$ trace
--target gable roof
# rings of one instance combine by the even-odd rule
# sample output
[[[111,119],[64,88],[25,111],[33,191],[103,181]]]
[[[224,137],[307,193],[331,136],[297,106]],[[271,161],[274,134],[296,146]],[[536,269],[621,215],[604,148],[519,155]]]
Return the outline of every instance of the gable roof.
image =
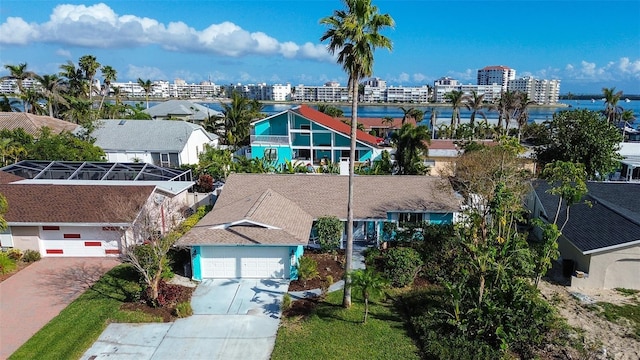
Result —
[[[162,151],[179,152],[183,150],[188,140],[192,133],[199,131],[204,132],[210,141],[214,140],[214,136],[206,131],[199,125],[180,120],[99,120],[98,126],[91,135],[97,140],[93,144],[101,148],[106,152],[127,150],[130,151]]]
[[[300,105],[300,106],[289,110],[305,118],[342,134],[350,138],[351,130],[351,126],[338,119],[325,114],[307,105]],[[378,138],[363,131],[357,129],[356,136],[357,140],[373,147],[377,147]]]
[[[0,184],[0,192],[6,197],[8,204],[8,210],[4,217],[9,224],[32,223],[40,224],[71,223],[94,224],[129,224],[135,219],[137,212],[122,212],[122,201],[132,202],[136,208],[141,208],[154,191],[155,187],[151,186],[101,186],[67,185],[10,184],[9,184]]]
[[[41,128],[48,127],[55,135],[65,131],[73,132],[79,128],[79,125],[73,123],[47,116],[42,116],[21,112],[0,112],[0,130],[6,129],[11,130],[21,128],[27,133],[33,136],[38,136]]]
[[[640,183],[591,182],[587,183],[588,193],[580,202],[571,206],[568,222],[563,230],[563,236],[573,244],[584,254],[590,254],[640,243]],[[547,219],[551,220],[555,215],[559,198],[546,192],[550,187],[545,181],[536,181],[533,185],[535,191],[543,206]],[[562,206],[558,220],[558,224],[565,223],[566,206]],[[590,202],[591,206],[584,203],[585,200]]]
[[[148,114],[153,118],[167,118],[172,116],[176,116],[182,118],[186,118],[189,120],[203,121],[212,116],[218,117],[222,117],[225,115],[218,111],[197,103],[187,100],[179,100],[175,99],[173,100],[169,100],[162,102],[143,111]]]
[[[292,245],[306,244],[312,227],[313,218],[294,203],[271,189],[248,195],[236,203],[216,207],[191,230],[179,240],[178,244],[184,245],[225,244],[242,244],[246,245],[267,244]]]

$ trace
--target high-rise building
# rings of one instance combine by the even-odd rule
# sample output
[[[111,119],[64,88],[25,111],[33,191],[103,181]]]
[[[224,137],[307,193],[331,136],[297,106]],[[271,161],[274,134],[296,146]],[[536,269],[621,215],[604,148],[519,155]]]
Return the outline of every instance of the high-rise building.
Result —
[[[508,90],[512,92],[518,91],[527,94],[529,99],[530,100],[538,104],[554,104],[558,102],[559,98],[560,84],[560,80],[543,80],[535,79],[532,77],[522,77],[524,78],[509,81]]]
[[[477,77],[477,85],[488,85],[497,84],[502,87],[502,91],[506,91],[508,88],[508,82],[511,80],[515,80],[516,74],[516,70],[505,66],[500,65],[498,66],[487,66],[482,69],[478,70]]]

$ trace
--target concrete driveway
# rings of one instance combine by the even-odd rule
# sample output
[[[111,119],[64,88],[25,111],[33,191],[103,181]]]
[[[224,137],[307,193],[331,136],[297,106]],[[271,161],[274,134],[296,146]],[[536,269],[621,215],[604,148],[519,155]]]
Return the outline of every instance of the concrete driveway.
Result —
[[[40,329],[109,270],[120,263],[114,258],[44,258],[27,267],[0,283],[0,359],[6,359]]]
[[[267,279],[217,279],[203,281],[196,289],[192,298],[193,316],[177,320],[173,323],[143,324],[110,324],[95,343],[81,358],[86,360],[103,359],[183,359],[269,359],[273,348],[280,319],[280,305],[283,295],[288,291],[288,281]]]

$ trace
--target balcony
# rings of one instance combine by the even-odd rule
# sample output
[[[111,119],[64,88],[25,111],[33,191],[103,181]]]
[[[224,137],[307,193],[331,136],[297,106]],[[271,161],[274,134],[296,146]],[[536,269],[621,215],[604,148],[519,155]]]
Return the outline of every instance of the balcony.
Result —
[[[289,144],[289,136],[283,135],[285,136],[277,135],[251,135],[250,140],[251,144],[274,144],[285,145]]]

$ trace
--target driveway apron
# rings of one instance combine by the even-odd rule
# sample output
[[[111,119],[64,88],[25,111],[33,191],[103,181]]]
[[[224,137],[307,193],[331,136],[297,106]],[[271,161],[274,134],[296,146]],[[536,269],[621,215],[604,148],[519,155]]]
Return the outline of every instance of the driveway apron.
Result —
[[[0,359],[6,359],[40,329],[96,281],[105,273],[119,263],[117,259],[101,258],[44,258],[32,264],[0,283]]]
[[[194,314],[187,318],[177,320],[173,323],[155,324],[110,324],[93,346],[83,355],[82,359],[177,359],[269,359],[273,348],[280,319],[280,305],[283,295],[288,291],[288,281],[268,279],[208,279],[199,284],[194,293],[191,302]]]

